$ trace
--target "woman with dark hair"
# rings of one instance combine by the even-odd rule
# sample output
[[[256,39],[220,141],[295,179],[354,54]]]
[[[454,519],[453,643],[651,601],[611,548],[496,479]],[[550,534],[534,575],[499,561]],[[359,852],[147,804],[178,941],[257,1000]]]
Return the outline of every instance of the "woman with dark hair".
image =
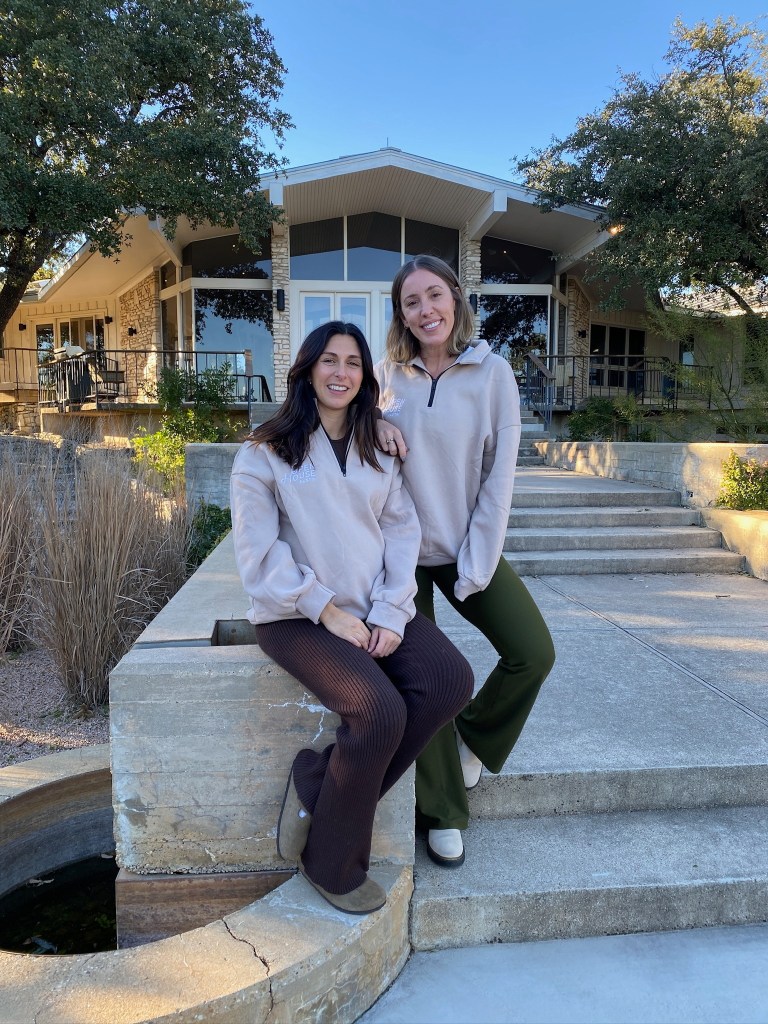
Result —
[[[255,429],[235,458],[231,481],[231,502],[236,558],[261,648],[342,719],[334,743],[322,751],[302,749],[293,761],[278,825],[278,849],[334,907],[352,913],[370,913],[385,904],[385,891],[367,875],[374,815],[378,800],[404,773],[435,732],[455,715],[471,696],[472,676],[468,663],[429,620],[414,610],[415,570],[420,534],[413,504],[402,483],[397,457],[376,454],[374,418],[379,392],[367,343],[356,325],[334,321],[309,333],[288,376],[288,396],[275,418]]]
[[[501,554],[510,510],[521,424],[519,398],[514,374],[508,362],[491,351],[486,341],[473,340],[475,318],[452,268],[436,257],[421,254],[401,267],[392,284],[393,313],[387,339],[387,357],[376,367],[381,388],[381,418],[376,426],[380,449],[402,456],[402,472],[415,504],[423,534],[417,570],[417,608],[434,622],[434,585],[440,589],[455,609],[485,635],[499,654],[498,664],[468,706],[435,736],[416,763],[417,821],[427,832],[427,852],[437,864],[458,867],[465,859],[462,831],[467,828],[469,815],[466,791],[479,783],[482,767],[499,773],[520,734],[542,684],[554,663],[554,650],[547,626],[528,591]]]

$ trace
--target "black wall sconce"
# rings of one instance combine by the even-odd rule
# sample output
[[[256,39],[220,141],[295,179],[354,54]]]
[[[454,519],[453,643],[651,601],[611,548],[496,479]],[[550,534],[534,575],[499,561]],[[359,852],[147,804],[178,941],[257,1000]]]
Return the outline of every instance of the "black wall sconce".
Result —
[[[275,299],[276,309],[282,313],[285,309],[285,293],[284,289],[277,289],[275,293]]]
[[[587,337],[587,330],[583,329],[576,332],[578,337],[583,339]]]
[[[108,315],[104,317],[104,323],[106,324],[110,324],[114,321],[112,317]]]
[[[20,331],[24,331],[28,328],[26,323],[19,323],[18,326],[18,330]]]
[[[476,314],[478,310],[478,295],[475,293],[471,293],[469,296],[469,303],[474,313]]]
[[[127,334],[129,337],[134,336],[137,334],[137,329],[134,327],[129,327],[127,330]]]

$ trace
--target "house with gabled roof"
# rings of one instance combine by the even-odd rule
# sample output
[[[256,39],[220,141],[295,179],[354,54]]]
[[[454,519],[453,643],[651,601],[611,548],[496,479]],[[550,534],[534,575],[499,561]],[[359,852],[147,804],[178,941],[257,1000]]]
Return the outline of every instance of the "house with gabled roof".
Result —
[[[663,369],[679,357],[667,341],[649,332],[645,323],[646,297],[639,288],[624,292],[624,309],[601,312],[599,291],[585,281],[586,260],[610,235],[598,227],[598,208],[570,205],[545,215],[536,204],[536,192],[518,184],[389,148],[290,169],[264,177],[260,185],[281,214],[255,252],[243,246],[237,230],[180,221],[173,240],[165,236],[162,223],[142,213],[126,219],[125,244],[117,259],[106,259],[85,244],[56,276],[25,297],[5,331],[0,358],[0,418],[20,429],[62,430],[62,417],[76,416],[89,424],[94,436],[127,432],[141,414],[151,412],[153,385],[162,366],[185,366],[197,373],[225,363],[235,379],[235,407],[255,419],[261,407],[284,398],[287,371],[304,335],[316,325],[331,318],[355,322],[364,332],[377,359],[382,353],[391,312],[390,281],[401,264],[419,252],[438,254],[455,268],[476,313],[479,334],[512,359],[528,406],[546,416],[575,409],[590,395],[634,394],[651,408],[670,401],[670,379]]]

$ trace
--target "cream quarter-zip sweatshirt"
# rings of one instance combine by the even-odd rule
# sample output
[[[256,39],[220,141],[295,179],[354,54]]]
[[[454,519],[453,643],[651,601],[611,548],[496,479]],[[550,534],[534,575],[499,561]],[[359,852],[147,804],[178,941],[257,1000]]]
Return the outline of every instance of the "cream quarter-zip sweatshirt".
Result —
[[[491,352],[486,341],[478,341],[463,351],[455,362],[433,380],[419,356],[406,365],[385,359],[375,367],[381,389],[380,408],[384,418],[401,429],[409,450],[401,470],[418,512],[422,535],[419,564],[426,566],[457,563],[459,576],[454,591],[459,601],[487,587],[501,557],[510,509],[521,429],[519,394],[514,374],[507,360]]]
[[[378,453],[383,473],[361,462],[353,441],[343,475],[326,433],[320,428],[312,435],[308,457],[298,470],[294,470],[267,446],[244,443],[234,461],[230,485],[233,531],[237,566],[250,601],[249,620],[255,624],[304,616],[316,623],[329,601],[370,624],[390,629],[402,637],[406,623],[415,616],[415,569],[421,537],[412,499],[403,486],[398,459]]]

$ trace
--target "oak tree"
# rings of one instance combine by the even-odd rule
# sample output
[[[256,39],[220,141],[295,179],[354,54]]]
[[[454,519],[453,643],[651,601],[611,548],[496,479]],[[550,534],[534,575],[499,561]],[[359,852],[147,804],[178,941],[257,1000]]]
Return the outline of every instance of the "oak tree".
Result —
[[[279,169],[284,162],[277,154],[291,120],[277,107],[285,71],[266,26],[240,0],[0,0],[0,332],[6,325],[28,285],[44,265],[67,251],[73,239],[84,240],[108,258],[130,243],[124,227],[127,216],[140,210],[160,218],[170,238],[181,216],[229,227],[238,224],[245,242],[256,244],[272,219],[270,206],[259,189],[260,172]]]

